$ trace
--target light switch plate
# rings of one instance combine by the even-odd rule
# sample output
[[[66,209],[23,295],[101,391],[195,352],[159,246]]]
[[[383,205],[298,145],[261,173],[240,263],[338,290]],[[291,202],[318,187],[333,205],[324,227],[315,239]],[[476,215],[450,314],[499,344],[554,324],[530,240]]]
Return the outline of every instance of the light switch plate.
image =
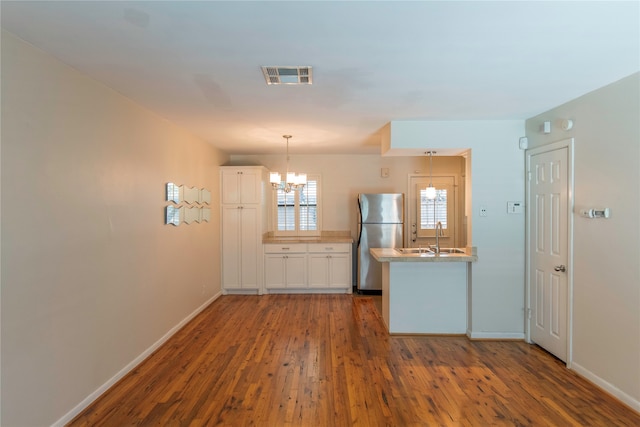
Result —
[[[523,207],[524,207],[522,202],[508,202],[507,205],[507,213],[510,214],[521,214],[524,212]]]

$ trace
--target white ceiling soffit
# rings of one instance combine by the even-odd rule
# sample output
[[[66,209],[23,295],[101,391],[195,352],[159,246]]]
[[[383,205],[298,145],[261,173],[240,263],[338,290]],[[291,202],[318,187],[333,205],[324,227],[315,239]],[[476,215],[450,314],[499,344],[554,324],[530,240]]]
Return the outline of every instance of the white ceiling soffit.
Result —
[[[640,70],[640,1],[159,1],[0,1],[2,28],[230,154],[281,154],[283,133],[296,137],[297,154],[380,154],[383,127],[389,122],[401,120],[424,121],[525,120]],[[313,65],[313,84],[268,86],[260,72],[261,65]],[[424,141],[425,148],[438,148],[433,141]]]
[[[262,70],[265,80],[268,85],[291,84],[295,85],[312,84],[312,67],[308,66],[262,66]]]

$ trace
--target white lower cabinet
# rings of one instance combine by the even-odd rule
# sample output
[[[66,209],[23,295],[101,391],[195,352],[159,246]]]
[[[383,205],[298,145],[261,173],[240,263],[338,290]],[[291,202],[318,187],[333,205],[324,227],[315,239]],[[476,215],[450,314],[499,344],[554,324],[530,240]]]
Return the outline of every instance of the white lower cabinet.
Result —
[[[352,287],[351,268],[350,244],[309,244],[308,252],[309,278],[309,288],[348,288]]]
[[[270,290],[280,290],[313,291],[318,292],[319,290],[352,292],[351,255],[351,244],[347,243],[327,244],[316,243],[304,244],[297,243],[295,244],[264,244],[264,251],[265,289]]]
[[[306,288],[307,284],[306,277],[307,273],[306,268],[306,245],[302,244],[283,245],[269,244],[264,246],[265,256],[265,288],[270,289],[297,288]]]

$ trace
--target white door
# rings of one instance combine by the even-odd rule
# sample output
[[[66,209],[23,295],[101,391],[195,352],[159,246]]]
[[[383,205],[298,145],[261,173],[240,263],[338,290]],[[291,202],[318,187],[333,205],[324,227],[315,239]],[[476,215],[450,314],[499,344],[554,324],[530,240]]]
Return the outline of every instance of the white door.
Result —
[[[329,269],[330,255],[325,253],[311,253],[308,255],[309,275],[309,287],[321,287],[319,288],[327,287],[329,283]]]
[[[306,277],[307,277],[306,270],[306,262],[307,264],[306,254],[290,254],[285,256],[285,276],[286,286],[289,288],[307,288]]]
[[[241,278],[242,288],[259,288],[259,271],[260,259],[262,255],[262,249],[259,238],[260,234],[259,221],[260,207],[256,205],[245,205],[240,207],[241,229],[240,233],[241,247]]]
[[[224,168],[221,173],[222,201],[223,204],[257,204],[261,203],[261,184],[261,169],[249,167],[247,168]]]
[[[530,319],[530,339],[565,362],[567,361],[568,348],[569,292],[568,286],[569,260],[569,232],[570,178],[571,170],[569,145],[550,147],[545,151],[541,149],[528,155],[529,188],[528,195],[528,254],[529,262],[528,275]]]
[[[239,178],[240,198],[242,204],[256,204],[261,203],[261,196],[262,194],[260,170],[256,169],[247,168],[240,171]]]
[[[352,286],[351,267],[351,259],[348,254],[332,254],[330,260],[330,272],[329,287],[344,288],[348,289]]]
[[[221,170],[221,188],[222,204],[236,204],[241,203],[240,172],[239,170],[232,168],[225,168]]]
[[[241,230],[241,218],[239,206],[231,205],[223,205],[222,210],[222,269],[222,285],[224,289],[234,289],[241,288],[241,242],[240,238]]]
[[[229,205],[223,205],[222,211],[222,286],[226,289],[257,288],[259,284],[258,268],[262,249],[259,245],[259,241],[256,237],[259,232],[258,222],[259,208],[254,205],[243,206]]]
[[[269,289],[274,288],[285,288],[285,259],[283,254],[267,254],[265,257],[265,263],[264,267],[265,275],[265,287]]]

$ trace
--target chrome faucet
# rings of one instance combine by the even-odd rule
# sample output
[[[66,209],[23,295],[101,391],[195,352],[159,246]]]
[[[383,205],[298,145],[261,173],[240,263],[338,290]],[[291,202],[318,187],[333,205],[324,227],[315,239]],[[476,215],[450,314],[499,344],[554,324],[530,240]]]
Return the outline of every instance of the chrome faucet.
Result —
[[[436,254],[440,253],[440,249],[439,238],[440,236],[444,236],[443,231],[443,229],[441,221],[438,221],[435,228],[435,237],[436,241],[434,251]]]

